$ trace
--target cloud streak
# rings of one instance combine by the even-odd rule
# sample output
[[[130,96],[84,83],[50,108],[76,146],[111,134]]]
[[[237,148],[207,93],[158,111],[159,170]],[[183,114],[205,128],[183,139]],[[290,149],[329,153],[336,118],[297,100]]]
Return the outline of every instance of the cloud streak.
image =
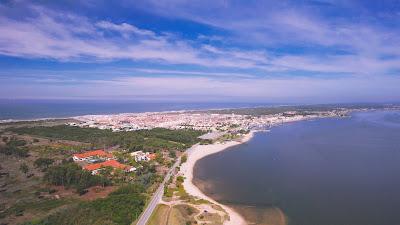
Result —
[[[218,67],[224,67],[242,69],[256,69],[266,72],[303,71],[325,73],[371,74],[382,74],[400,69],[399,33],[395,31],[379,30],[361,25],[357,26],[353,24],[331,24],[318,18],[313,18],[295,10],[283,9],[277,12],[261,13],[260,9],[252,8],[245,10],[227,4],[220,4],[219,16],[215,18],[203,13],[201,9],[193,8],[193,16],[187,16],[188,9],[186,4],[182,4],[177,12],[158,1],[151,6],[157,12],[169,12],[167,16],[183,17],[223,28],[231,30],[234,36],[225,39],[238,39],[256,43],[261,46],[269,46],[286,44],[297,45],[306,48],[308,44],[317,45],[346,50],[350,54],[311,52],[303,54],[295,54],[270,51],[262,48],[258,50],[246,50],[233,46],[226,46],[220,47],[193,40],[187,40],[177,35],[170,35],[141,28],[128,23],[115,23],[103,20],[93,21],[86,17],[64,12],[60,12],[37,6],[31,6],[35,14],[22,20],[12,19],[1,15],[0,22],[0,54],[12,56],[32,58],[46,58],[64,61],[106,61],[127,59],[137,61],[148,61],[161,64],[187,64],[213,68]],[[237,15],[234,23],[230,23],[232,15]],[[248,10],[253,10],[255,15],[249,16]]]
[[[260,48],[262,46],[269,48],[284,48],[288,46],[294,49],[298,48],[308,50],[301,54],[282,53],[278,51],[278,55],[274,55],[268,65],[275,70],[303,70],[313,72],[337,72],[359,74],[370,74],[381,75],[391,71],[399,69],[400,57],[400,29],[396,27],[390,27],[376,23],[369,23],[362,19],[355,20],[353,15],[348,19],[340,17],[331,18],[321,15],[322,8],[315,9],[301,5],[294,5],[289,1],[249,1],[244,7],[241,3],[220,0],[222,1],[174,1],[174,5],[169,1],[146,1],[136,5],[144,10],[149,9],[153,13],[170,18],[180,18],[210,25],[224,30],[228,30],[232,35],[226,38],[232,42],[252,44]],[[326,4],[337,10],[343,10],[343,4],[335,3]],[[214,16],[209,15],[211,9]],[[391,56],[390,60],[385,56]]]
[[[0,5],[0,56],[35,62],[39,61],[52,64],[59,69],[47,68],[41,70],[23,67],[14,69],[5,62],[1,64],[4,68],[0,73],[0,95],[9,97],[42,96],[98,97],[135,96],[206,96],[213,96],[212,99],[252,99],[269,101],[298,100],[321,101],[325,98],[332,101],[369,99],[373,100],[394,99],[400,96],[400,92],[397,87],[400,83],[400,28],[396,26],[389,26],[378,19],[374,22],[363,17],[328,15],[330,10],[346,9],[346,6],[329,3],[329,9],[317,8],[312,4],[298,5],[290,1],[271,2],[249,1],[245,4],[238,1],[162,1],[137,1],[133,5],[129,2],[121,3],[120,7],[128,7],[134,16],[147,15],[147,20],[118,18],[111,16],[94,16],[89,13],[74,12],[46,5],[35,5],[22,1],[27,14],[13,13],[10,5]]]
[[[32,58],[47,58],[66,61],[97,60],[117,60],[121,59],[142,60],[150,60],[161,63],[184,64],[189,64],[212,67],[226,67],[247,68],[256,67],[260,60],[259,53],[251,58],[252,52],[241,51],[235,52],[228,52],[220,50],[220,52],[212,52],[208,49],[191,46],[190,42],[170,35],[157,34],[153,31],[142,29],[127,23],[116,24],[108,21],[91,21],[87,18],[69,14],[55,12],[39,7],[33,7],[37,15],[23,20],[14,20],[1,16],[0,21],[0,54],[12,56]]]

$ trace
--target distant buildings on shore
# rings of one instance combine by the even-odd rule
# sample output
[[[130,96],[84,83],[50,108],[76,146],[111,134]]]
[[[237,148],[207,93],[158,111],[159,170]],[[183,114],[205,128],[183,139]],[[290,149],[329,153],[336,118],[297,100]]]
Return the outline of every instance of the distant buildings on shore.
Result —
[[[292,111],[268,115],[251,115],[229,114],[223,114],[203,112],[198,113],[188,112],[171,112],[149,113],[131,113],[111,115],[91,115],[76,117],[79,122],[70,123],[67,125],[93,128],[108,129],[116,132],[123,131],[132,131],[137,130],[158,128],[177,129],[191,129],[216,132],[233,131],[233,132],[253,129],[288,122],[321,117],[332,117],[345,115],[351,110],[343,109],[337,109],[329,111],[314,111],[306,113],[302,112]]]

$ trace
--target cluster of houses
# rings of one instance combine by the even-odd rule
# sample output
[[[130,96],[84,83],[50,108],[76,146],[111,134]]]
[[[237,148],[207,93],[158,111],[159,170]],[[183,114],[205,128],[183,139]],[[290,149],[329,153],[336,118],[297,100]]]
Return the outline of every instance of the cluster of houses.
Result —
[[[96,174],[105,167],[110,167],[114,169],[121,169],[125,171],[126,172],[133,172],[137,169],[134,167],[122,164],[115,160],[115,159],[112,154],[100,149],[98,150],[89,151],[82,153],[73,155],[73,160],[76,162],[85,162],[90,163],[84,166],[83,165],[83,169],[90,171],[94,175]]]
[[[133,157],[134,157],[135,161],[138,162],[143,161],[147,161],[154,160],[156,158],[156,154],[154,153],[145,152],[141,151],[136,151],[129,154]]]

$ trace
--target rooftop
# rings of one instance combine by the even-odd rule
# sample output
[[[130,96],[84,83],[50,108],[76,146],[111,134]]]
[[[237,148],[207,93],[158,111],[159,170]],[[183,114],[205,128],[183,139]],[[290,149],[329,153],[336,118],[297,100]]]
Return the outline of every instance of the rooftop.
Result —
[[[114,168],[125,169],[130,166],[124,165],[115,160],[109,160],[107,161],[99,163],[91,164],[90,164],[84,167],[85,170],[93,171],[94,170],[100,169],[102,167],[106,167],[108,166]]]
[[[113,155],[104,151],[105,150],[100,149],[99,150],[95,150],[82,153],[78,154],[74,154],[73,156],[79,158],[85,158],[95,156],[102,157],[106,157],[111,158]]]

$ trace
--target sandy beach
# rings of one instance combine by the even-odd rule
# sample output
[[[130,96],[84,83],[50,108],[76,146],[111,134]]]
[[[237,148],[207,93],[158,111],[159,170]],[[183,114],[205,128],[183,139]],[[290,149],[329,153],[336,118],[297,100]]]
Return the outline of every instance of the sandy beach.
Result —
[[[188,194],[200,198],[207,200],[215,204],[219,205],[229,214],[230,220],[223,223],[226,225],[242,225],[247,224],[243,217],[238,213],[229,207],[221,204],[212,199],[203,193],[198,187],[193,184],[193,169],[196,161],[208,155],[216,153],[227,149],[230,147],[246,142],[252,138],[254,133],[252,130],[251,132],[242,137],[240,141],[230,141],[222,143],[217,143],[209,145],[196,145],[191,148],[187,153],[187,161],[181,167],[181,172],[185,178],[183,185]]]

